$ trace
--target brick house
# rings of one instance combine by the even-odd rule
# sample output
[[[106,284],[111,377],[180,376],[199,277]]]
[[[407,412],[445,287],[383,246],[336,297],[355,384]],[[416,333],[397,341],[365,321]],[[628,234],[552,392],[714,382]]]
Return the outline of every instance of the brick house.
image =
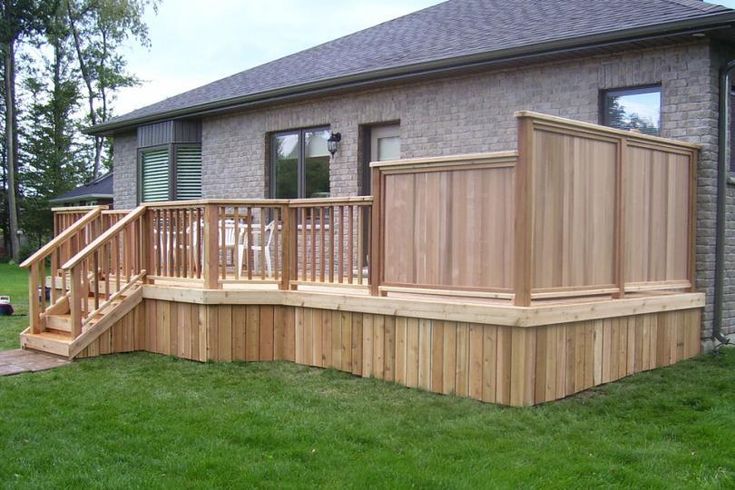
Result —
[[[727,124],[726,100],[720,98],[721,71],[734,56],[735,11],[696,0],[561,0],[547,1],[452,0],[240,73],[126,114],[90,129],[90,133],[114,138],[114,207],[133,208],[138,202],[173,199],[344,196],[370,194],[369,161],[384,159],[435,156],[512,149],[517,143],[513,112],[525,109],[590,122],[638,130],[703,145],[698,174],[697,247],[697,288],[707,294],[702,339],[711,338],[718,308],[722,316],[722,332],[735,334],[735,181],[718,170],[728,151]],[[327,139],[340,135],[333,158],[329,158]],[[723,233],[720,264],[716,255],[718,222]],[[714,291],[718,270],[723,279],[721,296]],[[727,218],[718,217],[718,199]]]

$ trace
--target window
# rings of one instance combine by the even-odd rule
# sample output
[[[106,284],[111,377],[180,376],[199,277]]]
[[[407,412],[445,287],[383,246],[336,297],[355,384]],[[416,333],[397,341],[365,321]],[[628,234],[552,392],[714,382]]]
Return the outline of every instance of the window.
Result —
[[[330,192],[329,173],[329,166],[330,156],[326,146],[330,133],[329,128],[316,128],[277,133],[272,136],[272,146],[273,152],[271,164],[271,196],[278,199],[328,197]]]
[[[193,145],[173,144],[140,150],[140,202],[148,202],[174,200],[185,200],[201,198],[201,169],[202,161],[200,145]]]
[[[141,195],[141,201],[145,202],[160,201],[165,201],[169,199],[169,151],[167,147],[146,150],[141,153],[142,186]]]
[[[388,125],[384,126],[378,126],[371,129],[371,159],[375,161],[395,160],[400,158],[400,125]]]
[[[608,90],[602,92],[602,124],[612,127],[627,130],[637,130],[645,134],[660,135],[661,86],[642,87]]]
[[[175,145],[175,154],[176,164],[175,169],[176,175],[175,200],[187,200],[198,199],[202,197],[202,162],[201,147],[197,145]]]

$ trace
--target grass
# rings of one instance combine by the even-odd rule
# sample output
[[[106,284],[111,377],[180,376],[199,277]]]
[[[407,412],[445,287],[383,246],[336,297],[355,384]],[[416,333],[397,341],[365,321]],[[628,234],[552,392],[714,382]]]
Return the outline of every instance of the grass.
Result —
[[[14,349],[19,347],[19,333],[28,326],[28,272],[16,266],[5,263],[0,263],[0,295],[7,295],[11,296],[11,300],[15,311],[15,315],[11,317],[0,317],[0,350]]]
[[[197,363],[144,353],[111,356],[84,360],[47,372],[0,378],[0,488],[97,488],[162,487],[173,488],[250,487],[383,487],[460,488],[475,487],[586,488],[591,487],[712,488],[735,487],[735,349],[631,377],[559,402],[527,409],[510,409],[409,389],[379,381],[285,363]],[[10,347],[17,346],[17,332],[26,325],[24,320],[0,317],[0,332],[15,330]],[[2,266],[0,284],[13,294],[15,278],[24,286],[24,276]]]
[[[714,488],[735,486],[735,350],[716,356],[707,355],[672,367],[642,374],[559,402],[528,409],[508,409],[452,397],[445,397],[340,373],[283,363],[197,363],[141,353],[84,360],[52,371],[0,378],[0,486],[43,488],[76,487],[118,488],[133,487],[207,488],[212,487],[454,487],[683,487]]]

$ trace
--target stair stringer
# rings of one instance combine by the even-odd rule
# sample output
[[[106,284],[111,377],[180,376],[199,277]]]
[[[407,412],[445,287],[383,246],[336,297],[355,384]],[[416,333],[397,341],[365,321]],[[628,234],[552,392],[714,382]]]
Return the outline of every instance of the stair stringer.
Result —
[[[89,345],[142,302],[143,298],[143,293],[142,286],[139,286],[110,311],[103,316],[99,321],[86,330],[71,343],[69,347],[69,358],[73,359]]]

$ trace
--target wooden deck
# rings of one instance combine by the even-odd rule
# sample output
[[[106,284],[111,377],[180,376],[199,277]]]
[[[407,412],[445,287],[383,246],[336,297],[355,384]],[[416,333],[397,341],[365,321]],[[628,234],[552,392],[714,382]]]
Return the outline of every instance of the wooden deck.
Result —
[[[543,305],[523,308],[489,301],[467,303],[457,298],[445,302],[420,298],[392,298],[347,294],[343,291],[201,290],[164,286],[144,286],[142,303],[78,354],[84,358],[108,353],[141,350],[200,361],[259,361],[286,360],[310,366],[334,368],[364,377],[373,377],[439,393],[460,395],[495,403],[518,406],[555,400],[635,373],[668,365],[699,353],[700,311],[705,299],[700,293],[643,294],[620,300],[589,299],[582,301],[555,300]]]
[[[22,265],[29,269],[30,325],[23,337],[24,346],[79,358],[141,349],[196,360],[287,360],[310,366],[328,367],[437,392],[519,407],[553,400],[638,372],[670,364],[698,353],[704,295],[694,291],[695,185],[698,146],[532,113],[518,113],[518,151],[380,162],[373,165],[373,196],[293,200],[204,200],[145,204],[126,212],[92,208],[60,210],[55,219],[56,237]],[[45,284],[50,296],[38,293]]]

